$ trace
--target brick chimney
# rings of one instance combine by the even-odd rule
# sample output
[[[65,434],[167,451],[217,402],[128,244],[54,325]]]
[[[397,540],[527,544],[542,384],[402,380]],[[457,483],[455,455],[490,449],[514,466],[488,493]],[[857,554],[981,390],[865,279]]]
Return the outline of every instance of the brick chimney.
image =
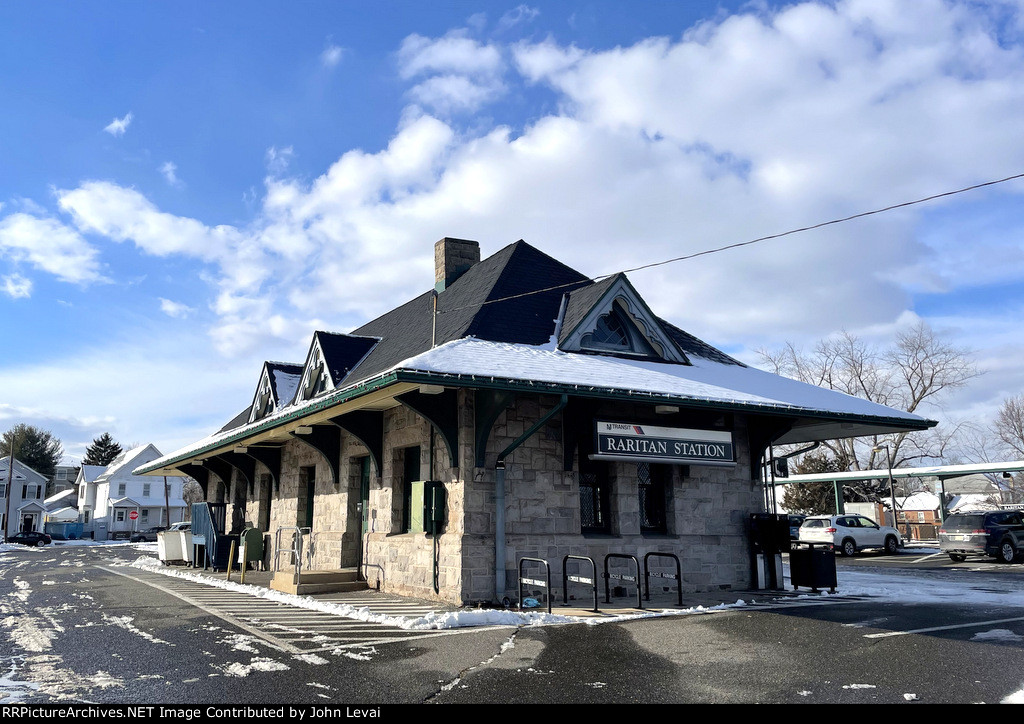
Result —
[[[445,237],[435,243],[435,290],[441,292],[449,286],[466,271],[481,260],[479,243],[475,241]]]

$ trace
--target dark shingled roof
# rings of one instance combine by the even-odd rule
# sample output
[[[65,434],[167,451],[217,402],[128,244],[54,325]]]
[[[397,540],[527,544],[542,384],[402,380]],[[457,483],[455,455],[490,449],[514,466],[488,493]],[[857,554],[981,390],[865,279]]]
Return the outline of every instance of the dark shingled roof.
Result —
[[[677,345],[687,356],[695,355],[722,364],[738,365],[745,367],[743,363],[733,358],[663,319],[658,318],[659,322]]]
[[[379,341],[378,338],[318,331],[313,335],[319,341],[325,364],[331,375],[333,384],[337,386]]]
[[[220,433],[228,431],[242,426],[248,423],[250,415],[252,411],[252,406],[250,405],[234,417],[217,432]]]
[[[284,405],[290,403],[292,399],[282,400],[278,386],[279,377],[284,376],[296,378],[301,376],[304,368],[303,364],[291,363],[271,362],[266,362],[275,401],[280,405]]]
[[[520,240],[475,264],[437,296],[436,332],[434,342],[438,345],[457,339],[470,336],[491,341],[539,345],[546,343],[553,333],[563,294],[591,282],[587,277]],[[355,330],[353,334],[380,337],[381,341],[367,356],[345,383],[351,383],[374,376],[392,367],[403,360],[429,350],[431,346],[433,299],[430,291]]]
[[[569,335],[621,275],[617,274],[597,282],[520,240],[472,266],[437,296],[437,315],[433,320],[433,291],[427,291],[348,334],[315,332],[335,386],[347,386],[375,376],[437,345],[465,337],[501,342],[535,345],[547,344],[554,330],[564,294],[568,295],[559,342]],[[685,356],[695,355],[721,364],[745,365],[661,318],[655,317]],[[304,365],[268,362],[268,367],[287,375],[301,375]],[[246,424],[252,410],[248,406],[218,432],[224,432]],[[430,338],[436,320],[435,340]],[[283,407],[291,401],[278,400]]]
[[[585,286],[570,293],[566,306],[558,341],[560,346],[565,340],[576,328],[593,307],[616,281],[620,275],[617,274],[600,281]]]

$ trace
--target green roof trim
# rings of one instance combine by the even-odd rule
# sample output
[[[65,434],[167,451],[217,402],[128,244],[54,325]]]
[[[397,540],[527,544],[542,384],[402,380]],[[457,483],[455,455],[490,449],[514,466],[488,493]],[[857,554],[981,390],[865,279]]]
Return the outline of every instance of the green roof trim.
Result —
[[[734,401],[706,400],[633,390],[497,377],[398,369],[350,388],[334,391],[317,400],[281,416],[270,418],[162,462],[158,460],[137,469],[135,474],[145,474],[203,456],[206,452],[246,440],[256,434],[265,432],[398,383],[427,384],[457,387],[559,395],[565,394],[609,400],[673,404],[693,409],[712,409],[728,412],[746,412],[778,417],[799,417],[835,421],[861,422],[896,426],[909,430],[923,430],[935,425],[935,421],[834,412],[794,406],[785,406]]]

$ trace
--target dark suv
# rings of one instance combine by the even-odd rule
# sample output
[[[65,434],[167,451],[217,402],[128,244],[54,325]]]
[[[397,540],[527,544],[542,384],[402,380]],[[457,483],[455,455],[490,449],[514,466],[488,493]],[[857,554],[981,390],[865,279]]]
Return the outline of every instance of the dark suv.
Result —
[[[951,560],[958,562],[964,561],[967,555],[984,555],[993,556],[1006,563],[1011,563],[1024,557],[1024,511],[981,511],[958,513],[947,518],[939,530],[940,551],[948,554]]]

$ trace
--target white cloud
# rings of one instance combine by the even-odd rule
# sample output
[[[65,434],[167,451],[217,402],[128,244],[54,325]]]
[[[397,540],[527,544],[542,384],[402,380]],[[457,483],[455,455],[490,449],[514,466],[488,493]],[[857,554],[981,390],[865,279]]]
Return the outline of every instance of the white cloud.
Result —
[[[88,441],[107,430],[120,441],[152,442],[165,453],[198,439],[224,424],[237,410],[226,411],[225,404],[242,408],[255,389],[263,356],[242,357],[229,366],[221,364],[203,336],[184,328],[178,333],[153,334],[149,327],[103,338],[94,348],[78,347],[73,365],[61,360],[0,368],[0,388],[5,392],[0,407],[0,422],[7,420],[42,425],[64,441],[66,454],[80,458]],[[259,352],[279,359],[293,350],[269,345]],[[182,376],[183,361],[194,373]],[[174,384],[160,383],[172,379]]]
[[[399,52],[400,74],[411,85],[410,97],[425,106],[466,110],[496,97],[487,92],[514,84],[544,84],[554,95],[557,109],[522,128],[498,126],[472,133],[421,111],[408,110],[387,149],[348,151],[311,183],[286,176],[292,148],[267,150],[268,177],[258,216],[248,227],[213,226],[162,212],[137,191],[95,180],[58,195],[79,231],[134,243],[147,253],[187,255],[204,261],[215,292],[213,334],[219,349],[239,355],[289,341],[298,350],[314,325],[345,331],[432,285],[432,242],[445,235],[480,239],[486,255],[520,237],[588,274],[596,275],[749,239],[1003,175],[1024,167],[1018,112],[1024,105],[1024,55],[1019,38],[998,38],[1005,30],[976,6],[933,2],[894,4],[852,0],[830,4],[807,3],[709,22],[676,39],[652,38],[611,50],[585,50],[551,40],[508,47],[478,42],[459,30],[437,39],[409,35]],[[942,233],[931,232],[933,215],[947,203],[896,212],[634,274],[632,279],[659,314],[713,343],[737,349],[812,339],[842,327],[857,329],[895,323],[909,313],[914,291],[984,284],[987,276],[1010,281],[1024,265],[1014,240],[1024,224],[1013,211],[982,229],[943,218]],[[1020,350],[1021,323],[1009,318],[1008,349]]]
[[[133,114],[130,112],[120,119],[116,118],[102,130],[105,131],[115,137],[119,137],[125,134],[133,119]]]
[[[80,284],[87,284],[104,280],[98,260],[98,251],[87,243],[76,231],[51,218],[42,218],[22,212],[17,212],[0,219],[0,256],[5,257],[16,263],[25,263],[55,276],[62,281]]]
[[[521,24],[529,23],[536,19],[541,13],[538,9],[522,4],[503,14],[499,21],[499,28],[505,30]]]
[[[183,303],[177,302],[162,297],[159,298],[161,311],[172,318],[185,318],[195,311],[195,309]]]
[[[336,67],[342,60],[344,53],[344,48],[331,44],[326,47],[322,52],[320,56],[320,60],[323,67],[330,69]]]
[[[118,242],[131,241],[148,253],[158,256],[182,254],[208,260],[223,258],[240,239],[239,231],[229,226],[209,227],[194,219],[161,212],[138,191],[103,181],[87,181],[74,190],[58,190],[57,195],[60,208],[71,216],[78,229],[83,232],[98,234]]]
[[[294,148],[290,146],[283,148],[279,148],[272,146],[267,149],[265,153],[265,163],[269,173],[273,175],[280,175],[286,172],[294,155]]]
[[[3,280],[3,292],[14,299],[27,298],[31,296],[33,285],[31,280],[17,273],[9,273]]]
[[[486,102],[500,96],[505,90],[502,78],[505,67],[502,50],[494,44],[485,44],[468,37],[464,30],[454,30],[440,38],[432,39],[416,34],[406,36],[398,52],[399,72],[403,79],[421,78],[418,84],[411,89],[410,94],[418,102],[445,113],[452,111],[474,111]]]
[[[159,170],[169,185],[174,186],[178,186],[182,183],[177,176],[177,166],[173,162],[167,161],[159,167]]]

